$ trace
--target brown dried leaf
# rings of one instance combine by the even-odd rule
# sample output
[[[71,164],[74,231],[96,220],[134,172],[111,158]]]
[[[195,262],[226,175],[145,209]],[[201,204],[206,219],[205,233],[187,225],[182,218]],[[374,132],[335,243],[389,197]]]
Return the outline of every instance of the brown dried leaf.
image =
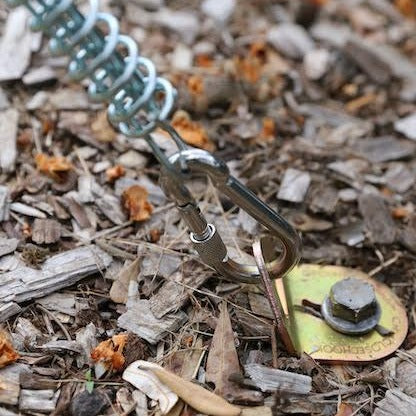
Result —
[[[0,331],[0,368],[2,368],[14,362],[19,358],[19,354],[15,351],[7,335],[4,331]]]
[[[125,363],[125,358],[123,354],[123,351],[127,341],[128,334],[120,334],[112,337],[112,338],[102,342],[95,348],[91,352],[91,357],[94,362],[103,364],[106,369],[109,370],[120,371],[123,367]]]
[[[140,258],[138,258],[131,263],[123,268],[120,272],[117,278],[113,283],[109,293],[111,298],[113,302],[118,303],[126,303],[128,299],[128,290],[130,281],[135,279],[138,274],[140,266]]]
[[[198,385],[184,379],[164,369],[156,364],[144,361],[137,361],[138,367],[144,370],[148,370],[155,374],[161,382],[171,389],[170,390],[196,410],[201,413],[213,416],[238,416],[242,413],[240,408],[229,403],[222,398]]]
[[[230,380],[230,376],[237,376],[241,375],[239,362],[234,339],[234,334],[232,329],[231,322],[227,307],[225,303],[220,305],[220,314],[211,344],[207,360],[206,373],[206,380],[215,384],[215,392],[228,400],[247,403],[258,403],[260,396],[258,392],[250,391],[241,388]]]
[[[91,129],[94,134],[94,136],[98,141],[107,143],[108,142],[112,142],[116,137],[116,133],[111,125],[108,121],[106,110],[98,114],[96,118],[91,125]]]
[[[125,175],[125,170],[123,166],[119,165],[116,165],[112,167],[107,169],[106,172],[107,181],[109,182],[113,182],[119,178]]]
[[[172,124],[175,129],[176,129],[180,136],[182,136],[185,142],[193,146],[210,151],[214,151],[214,145],[209,138],[207,133],[203,127],[199,123],[192,121],[188,113],[182,110],[179,110],[173,115]]]
[[[341,403],[339,407],[338,411],[335,416],[350,416],[354,413],[353,409],[351,405],[346,403]]]
[[[149,203],[147,199],[148,195],[148,191],[144,187],[137,185],[133,185],[125,190],[122,195],[122,199],[124,208],[129,212],[129,216],[130,220],[135,221],[144,221],[148,219],[153,211],[153,206]]]
[[[72,164],[63,157],[50,157],[42,153],[40,153],[35,155],[35,160],[38,170],[43,173],[50,177],[54,180],[58,182],[65,182],[67,176],[67,172],[73,169]]]

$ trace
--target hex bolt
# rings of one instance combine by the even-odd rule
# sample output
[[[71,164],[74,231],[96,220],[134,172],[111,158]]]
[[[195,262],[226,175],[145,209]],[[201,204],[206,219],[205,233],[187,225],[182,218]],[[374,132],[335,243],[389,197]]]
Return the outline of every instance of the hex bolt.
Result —
[[[331,287],[329,295],[325,299],[320,310],[325,320],[333,329],[346,334],[357,335],[361,335],[370,331],[378,324],[381,314],[381,310],[372,285],[364,280],[352,277],[348,277],[338,282]]]

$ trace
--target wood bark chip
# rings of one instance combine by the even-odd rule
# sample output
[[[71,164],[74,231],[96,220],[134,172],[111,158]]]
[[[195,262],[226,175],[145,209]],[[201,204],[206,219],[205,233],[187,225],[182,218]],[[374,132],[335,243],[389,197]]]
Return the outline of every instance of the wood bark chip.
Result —
[[[49,244],[56,243],[60,239],[61,235],[61,225],[56,220],[52,219],[36,219],[33,224],[32,229],[32,241],[38,244]]]
[[[34,269],[27,267],[21,267],[3,274],[0,286],[0,305],[9,302],[13,301],[18,303],[44,296],[65,287],[71,286],[83,278],[104,269],[109,266],[112,260],[110,256],[94,245],[90,245],[63,252],[47,259],[40,270]]]
[[[283,393],[300,394],[309,394],[312,388],[312,378],[308,376],[303,375],[271,368],[258,364],[246,364],[244,367],[246,373],[256,385],[259,388],[264,392],[274,392],[278,391]]]
[[[364,219],[365,225],[369,233],[369,238],[373,243],[390,244],[394,242],[396,237],[396,227],[389,211],[382,197],[375,194],[362,194],[359,198],[359,208]]]
[[[5,172],[12,172],[15,168],[15,163],[17,155],[17,147],[16,143],[19,114],[16,109],[9,109],[0,113],[0,138],[1,142],[0,161],[0,168]]]
[[[416,399],[409,396],[398,389],[392,389],[386,391],[385,398],[377,403],[377,407],[374,412],[373,416],[396,416],[394,415],[416,416]]]
[[[0,42],[0,82],[20,79],[23,75],[30,62],[32,39],[33,35],[30,30],[27,24],[29,12],[23,8],[18,8],[10,12],[7,21],[3,36]]]

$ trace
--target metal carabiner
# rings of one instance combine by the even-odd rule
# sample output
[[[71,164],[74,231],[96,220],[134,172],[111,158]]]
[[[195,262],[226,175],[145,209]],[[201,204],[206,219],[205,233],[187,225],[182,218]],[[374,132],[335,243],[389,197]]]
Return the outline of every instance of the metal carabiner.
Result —
[[[175,201],[183,219],[191,231],[190,238],[196,250],[204,262],[214,268],[221,274],[229,279],[247,283],[259,283],[260,272],[256,265],[242,264],[230,259],[226,246],[214,225],[207,222],[184,183],[194,175],[203,175],[209,177],[218,190],[269,230],[280,241],[282,250],[280,256],[266,265],[270,275],[274,278],[282,276],[293,268],[299,260],[301,243],[299,235],[287,221],[262,201],[258,197],[231,174],[226,164],[205,150],[190,148],[192,149],[181,149],[167,159],[168,163],[162,163],[161,185],[165,193]]]

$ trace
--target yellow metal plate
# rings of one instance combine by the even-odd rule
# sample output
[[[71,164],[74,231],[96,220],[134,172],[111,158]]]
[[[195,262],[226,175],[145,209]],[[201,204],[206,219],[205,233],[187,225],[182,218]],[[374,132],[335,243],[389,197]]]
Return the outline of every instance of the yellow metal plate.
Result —
[[[366,274],[358,270],[335,266],[324,266],[309,264],[304,264],[295,268],[283,279],[289,311],[289,331],[297,352],[305,352],[315,359],[319,360],[337,362],[366,362],[381,359],[391,354],[401,345],[405,338],[408,330],[408,319],[404,308],[398,298],[387,286],[372,279]],[[354,336],[338,333],[327,325],[324,320],[307,313],[295,310],[293,305],[302,305],[302,300],[306,299],[315,303],[321,304],[333,284],[340,280],[353,276],[368,281],[373,285],[382,311],[380,325],[393,331],[393,335],[383,336],[374,330],[363,336]],[[275,285],[277,291],[280,285]]]

